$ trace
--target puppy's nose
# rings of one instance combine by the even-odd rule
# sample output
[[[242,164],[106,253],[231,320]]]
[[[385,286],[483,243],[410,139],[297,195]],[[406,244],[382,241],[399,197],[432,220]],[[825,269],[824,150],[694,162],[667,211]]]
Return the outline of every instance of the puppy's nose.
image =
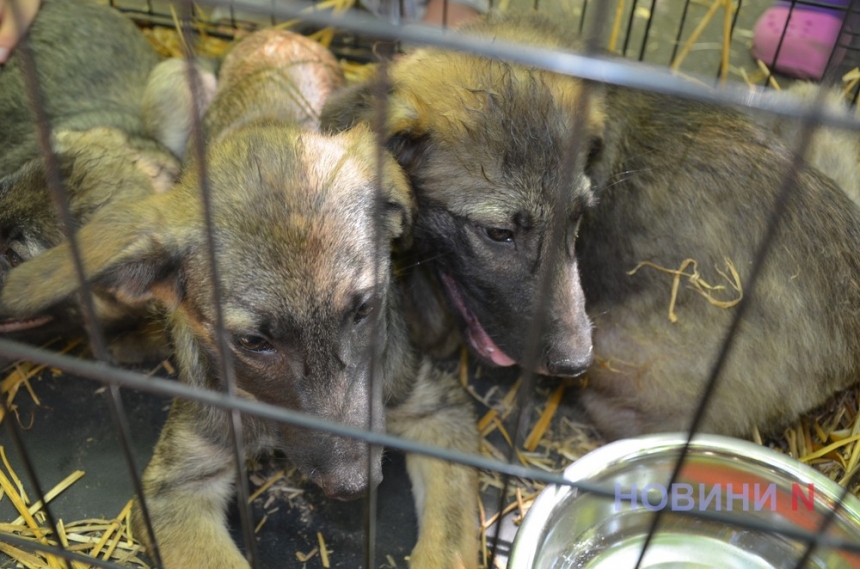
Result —
[[[334,476],[325,477],[318,482],[328,498],[346,501],[353,500],[361,497],[367,492],[369,484],[366,476],[358,475],[345,478]]]
[[[585,373],[590,366],[593,360],[593,353],[590,348],[584,355],[572,358],[554,357],[547,357],[544,364],[548,375],[563,377],[576,377]]]

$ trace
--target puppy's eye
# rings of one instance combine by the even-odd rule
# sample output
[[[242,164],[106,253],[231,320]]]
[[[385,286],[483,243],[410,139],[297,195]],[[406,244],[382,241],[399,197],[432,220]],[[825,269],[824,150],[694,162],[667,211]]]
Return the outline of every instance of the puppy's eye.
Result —
[[[514,239],[514,235],[513,231],[501,228],[496,228],[488,227],[483,229],[487,236],[492,240],[498,242],[513,243]]]
[[[242,335],[235,337],[235,342],[244,350],[257,353],[269,353],[274,351],[273,347],[264,337],[253,335]]]
[[[3,252],[2,256],[9,264],[13,269],[22,263],[23,263],[23,259],[16,252],[10,248],[8,248]]]
[[[373,310],[373,305],[369,302],[363,302],[356,310],[354,314],[354,323],[357,324],[363,321],[371,314]]]

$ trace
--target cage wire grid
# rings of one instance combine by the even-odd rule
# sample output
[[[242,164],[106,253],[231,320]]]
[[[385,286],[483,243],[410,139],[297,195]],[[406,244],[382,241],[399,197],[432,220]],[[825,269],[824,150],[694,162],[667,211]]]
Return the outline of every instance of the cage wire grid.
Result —
[[[106,384],[105,397],[134,490],[143,509],[149,532],[153,535],[139,477],[140,466],[130,450],[133,445],[120,390],[127,389],[201,402],[230,413],[230,433],[238,477],[237,500],[245,551],[251,565],[258,568],[253,514],[249,505],[249,487],[240,416],[247,415],[358,439],[373,445],[422,454],[502,474],[506,483],[499,500],[507,499],[507,482],[514,477],[551,484],[573,486],[562,475],[518,464],[514,450],[526,436],[524,419],[535,404],[534,374],[525,373],[518,408],[519,418],[507,462],[427,445],[372,430],[358,430],[310,415],[238,397],[221,309],[217,267],[200,126],[196,124],[193,132],[201,185],[209,259],[215,301],[220,372],[228,387],[224,393],[202,390],[171,381],[112,366],[94,309],[92,287],[87,282],[59,169],[51,149],[49,121],[42,107],[33,59],[25,43],[21,47],[28,90],[36,111],[40,143],[49,174],[48,182],[65,228],[81,289],[82,310],[95,361],[88,361],[0,338],[0,357],[31,361]],[[822,124],[860,131],[860,123],[825,112],[820,104],[813,108],[784,100],[776,101],[750,97],[749,87],[732,82],[712,89],[713,77],[700,76],[693,82],[662,66],[643,62],[657,0],[650,1],[650,17],[645,21],[638,46],[633,39],[634,6],[630,7],[621,51],[636,62],[589,53],[564,53],[528,46],[492,42],[460,35],[453,30],[390,24],[354,10],[342,16],[314,8],[314,4],[296,1],[265,6],[241,1],[207,0],[205,6],[229,9],[232,27],[236,28],[235,12],[258,14],[275,22],[296,19],[314,27],[333,27],[356,36],[464,51],[598,82],[720,104],[738,106],[802,119],[804,127],[794,150],[798,158],[803,155],[815,128]],[[676,480],[710,397],[754,291],[756,280],[791,189],[792,172],[787,173],[765,236],[757,250],[752,273],[744,287],[747,293],[737,308],[701,398],[696,419],[688,431],[688,439],[671,477]],[[807,544],[795,567],[803,567],[812,551],[820,545],[860,553],[860,542],[833,539],[824,535],[842,499],[814,532],[786,524],[764,523],[728,512],[691,511],[680,514],[736,527],[777,534]],[[37,498],[43,502],[48,525],[55,537],[60,534],[20,425],[12,417],[7,399],[3,398],[7,432],[21,459],[26,474]],[[0,532],[0,540],[29,551],[38,549],[55,555],[67,567],[74,561],[100,567],[120,567],[66,549],[62,543],[47,546]],[[592,45],[599,45],[604,27],[610,20],[610,3],[584,0],[580,12],[580,30],[587,17],[594,18]],[[376,524],[372,492],[366,509],[365,530],[369,542],[365,549],[365,567],[376,566],[372,544]],[[147,0],[143,9],[130,9],[132,17],[167,26],[172,19]],[[615,488],[578,481],[577,490],[616,500]],[[532,328],[525,363],[536,361],[539,333]],[[690,1],[683,3],[680,27],[670,61],[675,61]],[[660,523],[660,510],[654,515],[637,567]],[[539,302],[533,322],[539,327],[546,317],[546,302]],[[186,31],[190,30],[191,3],[180,5]],[[860,2],[853,0],[846,8],[846,17],[857,12]],[[548,270],[541,282],[541,291],[549,292]],[[156,566],[161,565],[158,549],[149,551]],[[792,0],[792,9],[801,4],[820,4]],[[851,481],[844,486],[843,498],[852,485]],[[490,549],[494,554],[499,543],[495,540]],[[371,389],[377,389],[379,381],[372,381]],[[854,50],[850,43],[840,47]]]

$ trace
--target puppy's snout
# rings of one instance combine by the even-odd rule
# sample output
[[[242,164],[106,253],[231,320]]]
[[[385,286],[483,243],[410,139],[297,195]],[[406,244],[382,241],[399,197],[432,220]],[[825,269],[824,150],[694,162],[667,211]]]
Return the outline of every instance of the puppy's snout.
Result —
[[[318,483],[325,493],[327,497],[345,501],[357,499],[361,497],[368,491],[369,485],[369,480],[366,471],[346,478],[339,476],[336,474],[325,476],[319,479]]]
[[[586,346],[573,346],[568,350],[558,350],[552,346],[546,352],[543,364],[543,370],[538,370],[552,376],[567,377],[576,377],[585,373],[591,365],[593,361],[593,349],[591,343],[588,341]]]
[[[586,357],[578,359],[561,359],[553,361],[551,360],[546,362],[547,375],[565,377],[576,377],[581,375],[587,371],[591,364],[593,359],[590,354]]]
[[[377,486],[382,481],[382,448],[373,446],[369,450],[366,444],[355,446],[355,442],[348,439],[335,438],[335,444],[331,446],[326,467],[319,469],[319,474],[313,478],[329,498],[344,500],[352,500],[363,496],[369,488]],[[352,446],[348,451],[344,449],[344,443]]]

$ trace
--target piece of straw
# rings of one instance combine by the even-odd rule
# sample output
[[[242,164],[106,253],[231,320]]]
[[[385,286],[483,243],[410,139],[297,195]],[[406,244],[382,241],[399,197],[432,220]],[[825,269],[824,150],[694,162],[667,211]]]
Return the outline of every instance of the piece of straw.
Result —
[[[756,62],[759,67],[768,79],[768,84],[774,89],[779,91],[781,88],[768,67],[762,60],[758,59],[757,58]]]
[[[563,384],[558,387],[549,400],[545,408],[538,421],[527,438],[524,447],[527,451],[534,451],[537,447],[553,418],[565,391],[565,385]]]
[[[299,562],[304,563],[318,553],[319,549],[316,547],[306,554],[296,551],[295,554]]]
[[[719,8],[724,2],[724,0],[715,0],[689,37],[670,66],[670,70],[677,71],[692,48]]]
[[[615,53],[620,34],[621,22],[622,22],[625,6],[625,0],[618,0],[616,7],[615,16],[608,45],[608,51]]]
[[[121,527],[123,522],[130,511],[134,500],[129,500],[129,501],[115,520],[113,520],[108,528],[103,534],[101,538],[89,554],[90,556],[95,558],[106,544],[115,531]]]
[[[320,554],[321,558],[321,562],[324,568],[330,568],[329,561],[328,552],[323,536],[321,532],[317,532]]]
[[[279,480],[284,477],[286,473],[286,469],[282,469],[265,481],[249,498],[249,504],[252,503],[261,495]]]
[[[725,85],[727,81],[730,61],[731,35],[733,8],[733,0],[724,0],[723,44],[720,70],[720,77],[721,83]]]
[[[47,492],[45,494],[45,499],[48,503],[55,498],[82,477],[85,475],[84,471],[76,470]],[[39,500],[28,508],[29,514],[34,515],[44,507],[43,501]],[[14,525],[20,525],[24,523],[24,516],[20,516],[11,523]]]

